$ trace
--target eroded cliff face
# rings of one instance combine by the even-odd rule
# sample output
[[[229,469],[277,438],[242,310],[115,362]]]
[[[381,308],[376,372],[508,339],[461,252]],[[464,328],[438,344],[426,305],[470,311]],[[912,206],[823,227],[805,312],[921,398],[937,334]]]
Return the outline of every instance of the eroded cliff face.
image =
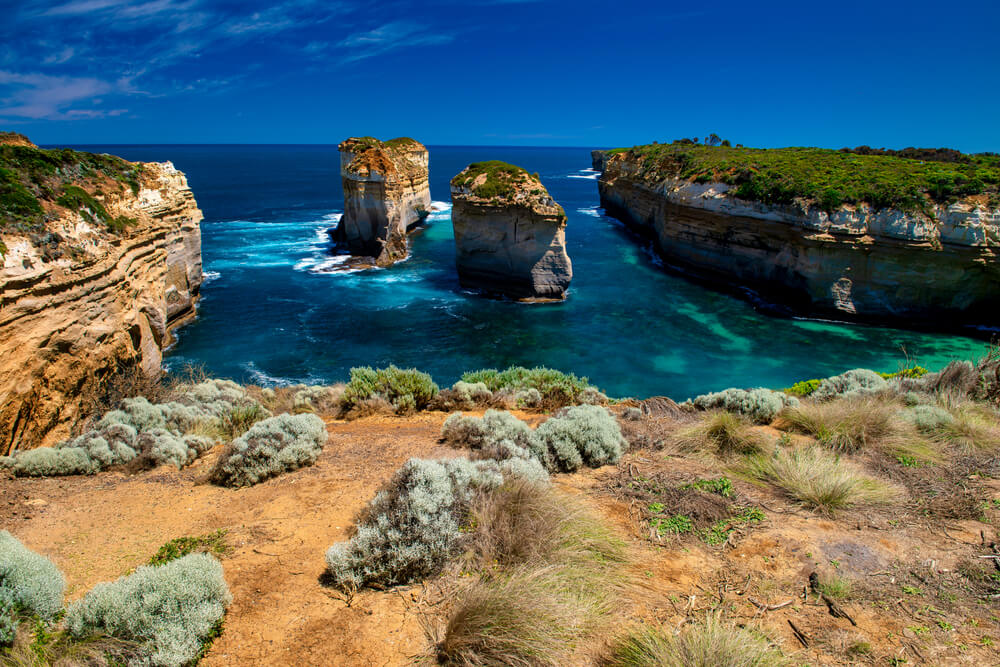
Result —
[[[64,198],[38,196],[43,211],[35,224],[27,224],[10,216],[0,228],[0,239],[6,247],[0,278],[0,453],[54,443],[67,437],[73,426],[86,417],[85,402],[118,368],[137,365],[150,376],[160,373],[162,351],[168,342],[170,328],[193,314],[202,279],[200,221],[203,217],[183,175],[170,164],[117,162],[131,170],[131,188],[85,168],[77,171],[86,175],[65,190],[94,196],[90,204],[78,206]],[[72,158],[62,154],[67,161],[62,174],[72,167]],[[23,153],[20,157],[27,162],[32,154]]]
[[[344,199],[344,213],[333,235],[334,239],[353,254],[372,257],[376,266],[384,267],[406,258],[408,253],[407,232],[429,214],[431,202],[428,178],[428,150],[421,144],[411,139],[403,138],[383,142],[367,137],[347,139],[339,145]]]
[[[452,217],[456,247],[456,262],[461,286],[530,301],[564,299],[572,278],[572,265],[565,246],[565,231],[567,220],[564,210],[552,198],[538,179],[519,168],[501,163],[479,163],[470,166],[452,180],[451,193],[453,205]]]
[[[1000,324],[1000,262],[996,259],[1000,241],[1000,211],[988,207],[985,197],[973,197],[947,206],[933,205],[929,214],[910,213],[895,209],[874,209],[869,205],[843,206],[831,213],[806,202],[783,207],[738,199],[727,184],[671,179],[651,183],[642,177],[640,165],[619,153],[607,160],[599,185],[601,204],[608,213],[653,237],[661,254],[675,267],[720,285],[751,288],[794,309],[795,313],[829,315],[847,319],[909,322],[943,329],[968,324]]]

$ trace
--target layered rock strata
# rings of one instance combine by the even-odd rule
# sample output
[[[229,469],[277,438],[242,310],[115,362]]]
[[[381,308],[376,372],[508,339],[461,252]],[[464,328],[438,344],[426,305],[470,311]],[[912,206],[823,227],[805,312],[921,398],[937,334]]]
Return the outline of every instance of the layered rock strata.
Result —
[[[370,137],[347,139],[339,145],[344,199],[344,213],[337,228],[332,233],[333,239],[352,254],[373,258],[375,266],[385,267],[406,258],[408,253],[407,233],[429,215],[431,202],[428,177],[429,152],[423,145],[413,139],[399,138],[383,142]]]
[[[458,273],[462,286],[523,300],[559,300],[564,299],[572,278],[572,265],[566,250],[565,233],[567,218],[563,209],[551,197],[536,175],[531,175],[521,168],[501,162],[473,163],[451,181],[452,212]]]
[[[169,163],[131,163],[108,156],[4,146],[4,165],[24,167],[18,185],[20,194],[37,195],[34,212],[4,215],[0,221],[0,249],[3,253],[0,292],[0,453],[61,441],[86,415],[86,405],[108,380],[121,368],[137,368],[149,376],[158,376],[170,329],[194,313],[202,278],[200,223],[202,215],[183,175]],[[30,165],[61,164],[52,173]],[[57,174],[76,174],[61,182]]]
[[[805,200],[789,205],[769,205],[736,197],[734,187],[718,182],[696,182],[679,178],[651,179],[639,159],[626,153],[613,154],[606,162],[599,184],[601,204],[609,214],[652,237],[668,264],[716,285],[753,289],[768,299],[790,307],[794,313],[862,320],[908,323],[935,328],[950,328],[964,324],[1000,325],[1000,262],[996,259],[1000,240],[1000,211],[988,205],[985,197],[970,197],[949,205],[931,204],[920,214],[891,208],[877,209],[867,204],[844,205],[831,212]]]

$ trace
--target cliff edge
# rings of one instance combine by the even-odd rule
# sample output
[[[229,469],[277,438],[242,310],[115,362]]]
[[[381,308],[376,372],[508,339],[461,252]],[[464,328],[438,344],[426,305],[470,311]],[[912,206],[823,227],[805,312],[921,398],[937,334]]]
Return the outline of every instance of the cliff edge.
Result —
[[[182,173],[168,163],[132,163],[116,157],[67,150],[42,150],[27,144],[0,144],[0,351],[0,454],[64,440],[74,426],[88,416],[84,407],[116,372],[134,365],[150,376],[158,375],[170,328],[193,314],[202,281],[200,222],[203,217]]]
[[[456,263],[461,284],[466,287],[504,295],[523,300],[562,300],[572,278],[572,265],[565,246],[566,215],[562,207],[553,200],[538,178],[519,167],[498,161],[472,163],[451,180],[452,217],[456,247]]]
[[[344,213],[338,226],[333,233],[334,240],[354,254],[374,258],[375,265],[384,267],[406,258],[408,251],[407,234],[411,227],[421,222],[429,214],[431,201],[428,178],[429,155],[426,147],[413,139],[399,138],[383,142],[371,137],[348,138],[339,145],[344,201]]]
[[[599,185],[601,204],[609,214],[652,237],[668,263],[698,278],[726,287],[748,287],[800,314],[815,314],[847,319],[912,323],[933,328],[1000,324],[1000,266],[996,255],[1000,242],[1000,156],[964,156],[955,152],[932,151],[923,159],[808,148],[754,149],[675,142],[608,151]]]

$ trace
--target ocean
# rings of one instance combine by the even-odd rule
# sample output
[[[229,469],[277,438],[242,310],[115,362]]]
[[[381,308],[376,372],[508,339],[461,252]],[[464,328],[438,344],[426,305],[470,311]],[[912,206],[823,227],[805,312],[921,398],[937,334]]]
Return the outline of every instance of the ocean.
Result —
[[[336,224],[343,207],[336,145],[118,145],[73,147],[143,161],[172,161],[186,176],[206,219],[202,225],[205,280],[197,319],[177,331],[177,341],[164,356],[169,371],[196,364],[214,376],[267,385],[345,382],[352,367],[394,365],[427,370],[442,387],[472,369],[543,365],[582,375],[612,396],[666,395],[678,400],[727,387],[785,387],[798,380],[831,375],[856,367],[895,371],[907,359],[935,369],[953,358],[976,358],[987,349],[983,340],[880,327],[774,317],[757,311],[750,302],[700,286],[664,270],[645,241],[602,213],[588,148],[557,148],[429,146],[431,195],[437,204],[425,227],[411,237],[411,258],[390,268],[348,273],[330,272],[341,259],[331,254],[326,230]],[[575,276],[565,303],[523,304],[485,298],[460,288],[455,270],[448,183],[467,163],[498,158],[536,172],[569,216],[566,238]]]

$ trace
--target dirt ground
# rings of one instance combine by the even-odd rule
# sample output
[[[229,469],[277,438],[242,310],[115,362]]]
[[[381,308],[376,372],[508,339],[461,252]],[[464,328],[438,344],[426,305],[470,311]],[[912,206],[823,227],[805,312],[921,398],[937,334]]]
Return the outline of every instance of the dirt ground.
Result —
[[[354,516],[404,461],[411,457],[444,457],[460,453],[437,442],[444,413],[424,413],[408,418],[374,417],[352,422],[328,421],[330,438],[317,464],[247,489],[231,490],[202,482],[215,460],[214,452],[182,472],[168,467],[130,476],[113,471],[87,477],[0,480],[0,524],[33,549],[50,556],[68,577],[68,598],[77,599],[98,582],[112,580],[147,562],[162,544],[174,538],[226,529],[230,550],[222,560],[234,600],[220,635],[202,665],[408,665],[426,654],[433,593],[421,585],[381,592],[362,592],[350,599],[320,584],[326,548],[346,538]],[[557,486],[587,499],[634,544],[637,571],[649,590],[629,611],[631,617],[678,627],[722,602],[728,615],[773,637],[795,664],[824,665],[859,664],[1000,665],[1000,607],[957,588],[956,568],[983,553],[983,544],[997,539],[993,525],[977,521],[953,521],[945,525],[859,512],[824,519],[788,503],[771,490],[733,479],[741,497],[766,510],[763,523],[738,530],[727,543],[712,548],[696,538],[651,538],[638,507],[613,492],[615,476],[660,473],[692,478],[719,473],[704,462],[642,450],[628,454],[621,466],[556,477]],[[855,593],[839,605],[851,619],[833,617],[824,603],[804,593],[810,573],[833,571],[854,581]],[[807,647],[795,635],[792,624],[801,632]]]

